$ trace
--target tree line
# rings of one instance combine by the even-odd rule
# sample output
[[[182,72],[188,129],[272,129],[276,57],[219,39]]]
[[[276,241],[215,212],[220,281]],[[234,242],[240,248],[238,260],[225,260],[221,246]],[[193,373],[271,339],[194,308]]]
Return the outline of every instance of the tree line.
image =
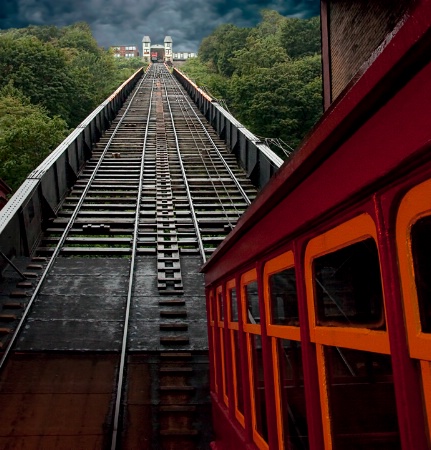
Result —
[[[76,126],[126,79],[143,64],[139,58],[122,59],[114,57],[110,52],[99,47],[87,23],[78,23],[61,28],[53,26],[30,26],[25,28],[0,30],[0,176],[14,191],[26,177]]]
[[[275,11],[263,10],[261,22],[254,28],[243,28],[230,24],[221,25],[202,41],[198,53],[198,57],[187,61],[180,69],[186,73],[199,85],[205,87],[213,96],[224,100],[232,114],[253,132],[260,136],[280,139],[293,149],[297,146],[322,114],[322,88],[320,42],[320,25],[319,16],[309,19],[285,18]]]

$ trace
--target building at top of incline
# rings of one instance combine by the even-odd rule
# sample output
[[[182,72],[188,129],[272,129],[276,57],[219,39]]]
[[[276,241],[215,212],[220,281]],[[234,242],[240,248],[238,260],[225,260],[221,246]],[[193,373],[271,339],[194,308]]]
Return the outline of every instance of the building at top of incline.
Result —
[[[163,45],[159,44],[152,44],[151,39],[147,34],[142,40],[142,57],[144,62],[154,62],[161,61],[165,62],[182,61],[192,57],[196,57],[196,53],[187,51],[173,52],[173,41],[171,36],[165,36]]]
[[[123,57],[127,58],[138,57],[139,55],[139,51],[137,46],[135,45],[123,45],[119,46],[112,46],[111,49],[113,52],[114,57]]]

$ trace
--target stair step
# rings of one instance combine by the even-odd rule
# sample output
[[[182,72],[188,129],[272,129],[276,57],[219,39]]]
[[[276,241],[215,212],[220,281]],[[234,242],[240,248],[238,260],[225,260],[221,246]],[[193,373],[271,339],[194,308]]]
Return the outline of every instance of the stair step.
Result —
[[[159,325],[160,329],[160,330],[171,331],[175,330],[180,331],[186,331],[188,328],[188,324],[186,323],[171,323],[173,324],[167,323],[163,323]]]
[[[35,256],[37,257],[32,257],[32,262],[43,262],[47,261],[47,258],[45,257]]]
[[[160,312],[160,316],[163,317],[178,318],[183,317],[187,317],[187,311],[183,310],[171,310],[173,311],[167,310],[161,310]]]
[[[167,366],[163,367],[164,366],[160,367],[160,373],[189,373],[193,372],[193,369],[190,367],[180,367],[182,366],[175,367]]]
[[[32,289],[33,287],[33,283],[28,281],[21,281],[16,284],[16,287],[19,288]]]
[[[3,304],[3,308],[10,309],[21,309],[25,306],[21,303],[17,302],[7,302]]]
[[[192,355],[190,352],[163,352],[159,354],[161,358],[181,359],[190,359]]]
[[[167,337],[161,337],[159,342],[163,345],[168,345],[189,344],[189,337],[187,336],[171,336]]]
[[[171,385],[168,385],[164,386],[160,386],[160,391],[167,392],[167,391],[180,392],[192,392],[196,390],[196,388],[192,386],[185,386]]]
[[[26,291],[16,290],[15,291],[11,291],[9,295],[12,298],[23,298],[27,297],[27,293]]]
[[[28,270],[39,270],[43,269],[43,266],[39,264],[28,264],[27,267]]]
[[[15,314],[0,314],[0,321],[7,321],[5,322],[15,321],[17,318]]]
[[[184,306],[185,304],[185,300],[162,300],[158,302],[160,306]]]
[[[193,412],[197,410],[196,406],[192,405],[191,406],[185,405],[162,405],[160,406],[159,407],[159,411],[162,412],[177,412],[181,413],[186,412]]]
[[[179,429],[177,430],[169,429],[167,430],[160,430],[160,435],[165,436],[194,436],[198,435],[198,431],[196,430],[187,430]]]

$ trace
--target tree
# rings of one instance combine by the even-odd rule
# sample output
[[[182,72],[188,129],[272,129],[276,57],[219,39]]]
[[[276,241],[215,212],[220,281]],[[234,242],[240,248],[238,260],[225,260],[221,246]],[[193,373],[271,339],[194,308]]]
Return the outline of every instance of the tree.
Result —
[[[282,27],[281,34],[281,43],[289,57],[294,58],[309,56],[320,53],[321,44],[320,31],[320,21],[319,17],[314,17],[307,20],[305,19],[290,18],[285,21]]]
[[[44,106],[52,116],[59,115],[68,121],[70,113],[68,107],[74,95],[74,84],[68,74],[65,56],[61,50],[48,43],[43,43],[34,36],[24,36],[16,39],[5,34],[0,37],[0,87],[5,85],[10,81],[27,96],[29,97],[32,103]]]
[[[68,128],[76,126],[140,66],[143,62],[130,61],[120,66],[111,53],[99,47],[91,33],[90,27],[84,23],[79,23],[61,28],[50,26],[43,27],[31,26],[20,29],[0,30],[0,176],[14,188],[57,146],[66,135]]]
[[[281,63],[269,68],[261,68],[249,75],[240,77],[233,77],[231,86],[232,100],[232,106],[239,118],[257,134],[267,137],[281,138],[292,147],[296,147],[305,135],[317,121],[322,112],[321,73],[321,63],[319,55]]]
[[[232,75],[235,69],[232,64],[231,59],[237,51],[243,49],[246,45],[247,38],[249,34],[250,30],[246,28],[240,28],[230,24],[220,25],[209,37],[203,39],[198,52],[201,61],[207,63],[210,68],[215,72],[228,77]]]
[[[248,29],[240,34],[241,29],[228,24],[219,27],[209,36],[204,39],[199,49],[197,60],[186,63],[182,68],[200,85],[206,84],[210,91],[223,98],[237,118],[255,133],[266,137],[281,138],[293,147],[297,145],[322,114],[322,100],[319,17],[308,20],[282,17],[277,11],[262,10],[262,20],[256,27]]]
[[[66,137],[69,132],[66,122],[58,117],[50,118],[42,106],[32,105],[28,99],[10,83],[0,91],[0,176],[14,191],[35,167],[40,164],[59,143]]]

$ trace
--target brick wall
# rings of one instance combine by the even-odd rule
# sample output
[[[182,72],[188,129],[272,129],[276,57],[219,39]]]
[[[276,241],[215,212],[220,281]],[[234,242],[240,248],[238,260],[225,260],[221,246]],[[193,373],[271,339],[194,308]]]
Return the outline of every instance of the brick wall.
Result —
[[[363,0],[330,0],[328,4],[330,50],[331,79],[332,101],[338,96],[357,72],[363,63],[368,60],[372,53],[381,43],[387,34],[392,31],[400,19],[414,1],[410,0],[375,0],[371,1]]]

